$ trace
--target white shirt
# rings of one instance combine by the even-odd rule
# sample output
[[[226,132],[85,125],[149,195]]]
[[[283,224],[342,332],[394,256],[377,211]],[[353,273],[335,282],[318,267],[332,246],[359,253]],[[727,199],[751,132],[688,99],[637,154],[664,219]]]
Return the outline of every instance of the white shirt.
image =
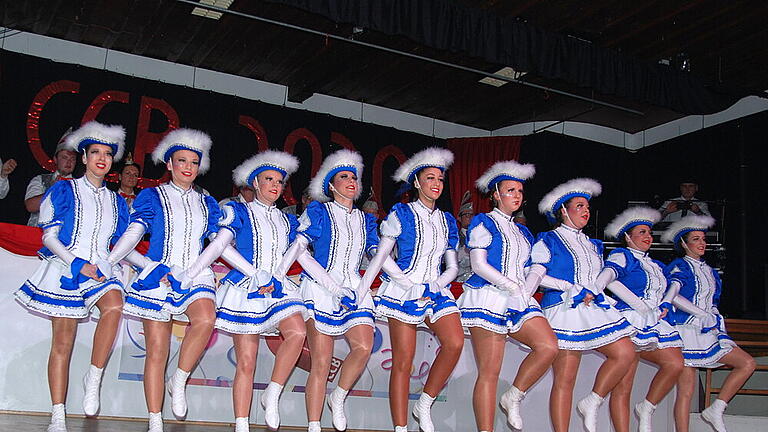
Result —
[[[710,215],[707,204],[694,197],[687,199],[681,196],[679,197],[665,201],[659,211],[664,211],[668,207],[671,202],[676,201],[690,201],[690,203],[698,206],[701,212],[700,214],[706,215]],[[683,216],[683,209],[667,214],[661,222],[672,222],[679,221]],[[698,214],[690,210],[686,210],[686,216]]]
[[[8,177],[4,177],[0,174],[0,199],[4,199],[6,197],[9,190],[9,182]],[[2,167],[3,163],[2,159],[0,157],[0,168]]]

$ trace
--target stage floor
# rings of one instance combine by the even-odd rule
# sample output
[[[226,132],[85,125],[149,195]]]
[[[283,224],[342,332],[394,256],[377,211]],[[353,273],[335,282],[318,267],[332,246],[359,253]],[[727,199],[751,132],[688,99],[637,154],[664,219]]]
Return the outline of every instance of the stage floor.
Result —
[[[147,421],[109,419],[94,419],[79,417],[67,417],[67,426],[68,432],[147,432]],[[29,432],[38,432],[46,430],[49,422],[49,415],[0,413],[0,431]],[[234,425],[218,425],[175,422],[165,422],[165,432],[230,432],[234,429]],[[268,428],[251,425],[250,432],[267,432]],[[280,428],[284,430],[290,430],[294,428]]]

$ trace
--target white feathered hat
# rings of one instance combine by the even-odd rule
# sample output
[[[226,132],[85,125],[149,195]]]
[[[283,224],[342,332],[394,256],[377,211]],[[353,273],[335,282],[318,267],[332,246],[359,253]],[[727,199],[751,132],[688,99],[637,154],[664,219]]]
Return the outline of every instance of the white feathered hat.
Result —
[[[357,177],[357,186],[355,199],[357,199],[362,191],[362,185],[361,181],[364,165],[360,154],[351,150],[341,149],[327,156],[323,161],[320,168],[312,179],[309,186],[309,193],[311,198],[320,202],[327,202],[331,200],[332,196],[329,186],[333,176],[339,172],[346,171],[352,171]]]
[[[173,153],[179,150],[189,150],[195,152],[200,157],[199,173],[204,174],[210,168],[210,159],[209,154],[212,144],[211,138],[205,133],[201,131],[190,129],[182,128],[173,130],[164,137],[157,146],[152,153],[152,158],[155,163],[164,163],[169,161]]]
[[[500,161],[491,166],[476,182],[476,186],[482,193],[486,193],[494,188],[500,182],[506,180],[513,180],[523,183],[534,176],[536,167],[532,164],[521,164],[515,161]]]
[[[711,216],[705,215],[689,215],[671,224],[661,236],[661,241],[667,243],[673,243],[676,248],[678,247],[678,243],[684,235],[692,231],[701,231],[705,232],[715,224],[715,220]]]
[[[417,173],[424,168],[434,167],[444,171],[450,167],[454,159],[453,153],[449,150],[436,147],[431,147],[417,153],[412,156],[396,170],[392,178],[396,181],[402,182],[413,183]]]
[[[576,178],[559,185],[543,197],[539,204],[538,208],[540,213],[545,215],[551,224],[556,221],[556,214],[560,207],[567,201],[575,197],[582,197],[588,200],[600,194],[602,190],[600,183],[593,179],[587,178]]]
[[[288,177],[298,169],[299,163],[298,159],[292,155],[281,151],[267,150],[253,156],[246,160],[233,170],[233,181],[238,186],[252,186],[257,175],[266,170],[275,170],[281,173],[283,177],[283,181],[287,181]]]
[[[654,209],[646,206],[638,206],[628,208],[618,215],[609,223],[605,229],[605,233],[609,237],[617,239],[623,234],[627,232],[634,227],[640,225],[646,225],[650,227],[657,223],[661,220],[661,213]]]
[[[125,148],[125,129],[119,125],[107,125],[94,121],[90,121],[79,128],[67,134],[64,139],[63,149],[70,150],[79,153],[83,153],[90,144],[100,144],[109,146],[112,150],[113,154],[113,161],[117,161],[122,158]]]

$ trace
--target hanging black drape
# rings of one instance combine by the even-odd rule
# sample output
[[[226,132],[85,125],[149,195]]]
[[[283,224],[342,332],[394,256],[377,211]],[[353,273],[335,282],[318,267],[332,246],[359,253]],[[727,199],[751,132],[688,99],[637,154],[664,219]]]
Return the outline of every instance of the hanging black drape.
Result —
[[[266,0],[296,7],[325,17],[335,22],[352,24],[388,34],[405,36],[418,43],[438,49],[461,52],[516,69],[552,79],[561,79],[571,84],[589,88],[603,94],[614,95],[669,108],[683,114],[707,114],[723,110],[745,95],[725,94],[707,86],[690,73],[676,70],[670,67],[638,60],[569,36],[541,30],[521,22],[512,17],[501,17],[489,11],[471,8],[450,0],[339,0],[329,1],[305,0]]]

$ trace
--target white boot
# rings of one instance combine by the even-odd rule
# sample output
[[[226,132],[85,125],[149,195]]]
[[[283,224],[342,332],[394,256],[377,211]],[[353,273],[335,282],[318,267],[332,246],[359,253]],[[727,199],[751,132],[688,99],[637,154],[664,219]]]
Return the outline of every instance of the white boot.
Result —
[[[100,389],[103,373],[103,368],[99,368],[91,364],[90,367],[83,379],[84,392],[83,405],[84,414],[87,416],[93,416],[97,414],[100,406]]]
[[[500,404],[503,410],[506,411],[508,423],[515,429],[519,430],[523,430],[523,422],[520,413],[520,403],[525,397],[526,393],[520,390],[516,386],[512,386],[500,397]]]
[[[183,371],[182,369],[177,368],[175,373],[168,382],[168,391],[172,399],[172,410],[174,415],[178,418],[185,418],[187,411],[186,392],[186,385],[190,372]]]
[[[321,430],[320,421],[311,421],[308,423],[308,427],[307,431],[310,432],[321,432]]]
[[[344,402],[349,391],[337,386],[328,397],[327,402],[328,405],[332,414],[332,422],[335,429],[339,431],[345,431],[347,427],[347,421],[344,409]]]
[[[419,399],[414,406],[412,413],[417,420],[420,428],[424,432],[434,432],[434,426],[431,417],[431,407],[434,402],[435,398],[426,393],[422,393]]]
[[[280,424],[279,407],[279,401],[280,395],[284,386],[272,381],[271,381],[260,398],[261,404],[265,411],[265,421],[269,429],[274,430],[278,429]]]
[[[51,420],[49,425],[46,432],[66,432],[65,408],[65,404],[54,404],[52,407],[51,416]]]
[[[701,416],[707,422],[718,432],[727,432],[723,417],[724,411],[727,407],[727,403],[720,399],[716,399],[711,405],[702,411]]]
[[[247,417],[237,417],[235,423],[235,432],[249,432],[249,418]]]
[[[163,432],[163,421],[161,412],[155,412],[157,413],[149,412],[149,423],[148,432]]]
[[[598,411],[604,399],[604,398],[593,392],[591,393],[579,401],[577,405],[578,410],[583,417],[585,429],[589,432],[596,432],[597,428]]]
[[[394,431],[395,432],[408,432],[407,430],[407,426],[395,426]]]
[[[652,432],[652,416],[657,406],[650,403],[647,399],[635,405],[635,412],[638,416],[639,422],[638,432]]]

